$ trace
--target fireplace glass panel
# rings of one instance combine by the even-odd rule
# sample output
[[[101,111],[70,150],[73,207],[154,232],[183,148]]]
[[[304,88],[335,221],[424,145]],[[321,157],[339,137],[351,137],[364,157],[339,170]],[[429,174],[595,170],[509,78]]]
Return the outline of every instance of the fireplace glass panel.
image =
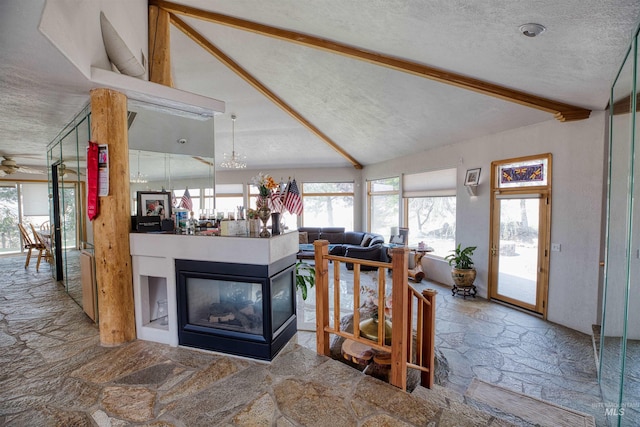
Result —
[[[186,279],[187,309],[188,323],[201,326],[257,335],[263,335],[263,318],[262,283],[257,283],[189,277]]]
[[[273,278],[271,283],[272,313],[272,333],[275,334],[278,329],[294,314],[294,305],[295,299],[292,293],[292,271],[288,271]]]

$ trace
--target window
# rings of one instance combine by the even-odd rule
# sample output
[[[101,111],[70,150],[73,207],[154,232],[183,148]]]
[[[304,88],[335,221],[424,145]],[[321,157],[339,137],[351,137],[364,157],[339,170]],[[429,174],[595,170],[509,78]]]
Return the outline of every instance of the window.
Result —
[[[409,198],[405,199],[407,206],[406,210],[408,219],[407,224],[409,231],[409,246],[417,246],[422,241],[435,250],[430,255],[443,256],[448,255],[451,250],[455,249],[456,211],[456,196],[441,196],[439,197],[429,197]]]
[[[422,241],[434,249],[433,255],[445,257],[455,248],[456,214],[456,180],[457,172],[456,168],[451,168],[414,174],[408,174],[403,177],[403,192],[405,204],[405,226],[409,228],[409,246],[416,246]]]
[[[237,215],[238,207],[244,207],[243,187],[242,184],[216,184],[216,195],[215,193],[216,209],[219,217],[221,214],[224,218],[228,218],[231,213],[234,217]]]
[[[192,211],[194,212],[194,216],[198,216],[201,208],[201,202],[200,198],[201,190],[198,188],[189,188],[189,195],[192,201]],[[186,190],[174,190],[173,192],[175,199],[176,206],[180,207],[182,197]]]
[[[21,239],[18,227],[19,218],[18,203],[18,191],[16,185],[2,185],[0,189],[0,254],[20,252],[21,248]]]
[[[369,219],[369,232],[382,234],[387,242],[391,235],[391,227],[399,227],[400,189],[400,181],[399,177],[383,179],[368,181]]]
[[[522,187],[547,186],[548,170],[548,158],[538,158],[536,159],[506,164],[500,164],[496,171],[497,177],[498,188],[513,188]]]
[[[26,227],[29,232],[30,230],[28,224],[32,224],[37,228],[46,221],[49,221],[49,189],[47,183],[20,183],[21,209],[22,222]],[[63,209],[62,212],[66,220],[67,210]],[[70,213],[75,213],[74,208],[69,208]],[[69,224],[73,227],[74,233],[76,228],[75,224]]]
[[[304,207],[303,218],[303,225],[309,227],[343,227],[347,230],[353,230],[354,224],[354,183],[348,182],[343,182],[339,183],[302,183],[302,195]]]
[[[31,236],[30,223],[39,228],[42,223],[49,221],[48,183],[1,183],[0,188],[0,254],[18,253],[23,250],[23,244],[18,227],[18,223],[24,224],[27,231]]]

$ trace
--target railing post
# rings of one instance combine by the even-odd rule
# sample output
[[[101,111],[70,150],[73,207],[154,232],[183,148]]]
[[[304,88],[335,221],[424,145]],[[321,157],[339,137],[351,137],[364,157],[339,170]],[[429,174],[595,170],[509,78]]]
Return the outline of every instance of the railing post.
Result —
[[[316,240],[314,243],[314,249],[316,281],[315,287],[316,291],[316,329],[317,353],[323,355],[330,356],[329,332],[325,332],[325,328],[329,326],[329,313],[328,258],[328,240]]]
[[[433,387],[435,366],[435,333],[436,311],[436,297],[437,291],[433,289],[427,289],[422,291],[422,294],[429,303],[430,304],[425,304],[426,308],[425,314],[424,312],[422,329],[423,331],[422,348],[423,362],[426,358],[428,372],[422,371],[421,376],[421,385],[430,389]]]
[[[392,328],[390,383],[399,388],[406,391],[407,367],[407,359],[408,355],[407,346],[407,340],[411,339],[410,334],[409,323],[407,307],[409,302],[408,293],[408,256],[409,252],[407,247],[397,247],[392,249]]]

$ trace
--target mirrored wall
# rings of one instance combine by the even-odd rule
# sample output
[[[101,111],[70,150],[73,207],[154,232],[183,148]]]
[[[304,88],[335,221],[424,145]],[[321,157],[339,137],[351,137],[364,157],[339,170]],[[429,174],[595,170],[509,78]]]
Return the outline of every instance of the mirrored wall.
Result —
[[[63,283],[67,292],[77,303],[82,305],[82,290],[80,276],[80,255],[83,250],[91,252],[93,248],[93,238],[86,214],[85,203],[86,183],[86,145],[90,138],[90,109],[87,105],[59,134],[49,145],[47,155],[48,171],[50,220],[49,239],[54,257],[52,272],[55,279]]]
[[[606,256],[605,261],[605,281],[599,355],[599,377],[603,400],[603,409],[611,426],[640,426],[640,146],[638,139],[640,132],[638,89],[640,78],[638,67],[638,32],[634,39],[612,88],[610,108],[609,186],[608,191]]]
[[[214,121],[213,117],[157,105],[152,103],[128,100],[129,162],[131,193],[131,213],[135,214],[136,191],[159,191],[163,189],[198,187],[215,188],[214,148]],[[86,214],[86,154],[88,142],[91,138],[91,121],[90,106],[87,105],[58,135],[47,147],[47,166],[48,172],[51,246],[54,257],[52,272],[54,279],[61,282],[70,296],[88,312],[87,305],[93,305],[96,317],[98,312],[96,298],[95,267],[89,273],[81,266],[83,257],[89,255],[93,264],[93,240],[92,225]],[[91,288],[87,288],[87,280],[91,281]],[[87,299],[88,290],[93,294]]]

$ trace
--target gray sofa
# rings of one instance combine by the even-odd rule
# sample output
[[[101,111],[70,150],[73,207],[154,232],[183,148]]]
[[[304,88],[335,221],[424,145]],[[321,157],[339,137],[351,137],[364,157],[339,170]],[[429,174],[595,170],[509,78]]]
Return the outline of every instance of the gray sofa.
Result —
[[[327,240],[330,245],[330,254],[333,255],[350,257],[377,261],[388,262],[387,251],[383,245],[384,241],[384,236],[375,233],[348,231],[341,227],[302,227],[298,229],[301,248],[297,255],[298,259],[314,259],[314,248],[307,246],[317,240]],[[352,268],[352,264],[347,263],[347,268]]]

